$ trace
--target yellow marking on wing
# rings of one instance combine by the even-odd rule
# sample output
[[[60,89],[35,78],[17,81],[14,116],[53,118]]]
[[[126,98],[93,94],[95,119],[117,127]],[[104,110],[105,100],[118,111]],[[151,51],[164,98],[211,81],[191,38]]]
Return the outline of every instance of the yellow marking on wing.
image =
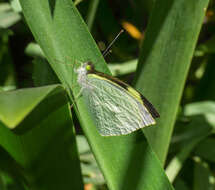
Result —
[[[142,103],[141,95],[138,93],[140,92],[138,92],[134,89],[132,87],[128,87],[127,89],[130,94],[137,99]]]
[[[129,93],[131,95],[143,105],[146,109],[150,115],[152,119],[154,122],[153,124],[157,123],[156,122],[152,115],[145,105],[144,104],[144,103],[141,97],[141,94],[137,91],[131,87],[127,87],[127,90]]]
[[[89,74],[92,76],[99,79],[107,81],[111,83],[116,86],[118,86],[122,88],[127,91],[130,95],[136,99],[143,105],[144,105],[143,100],[142,102],[141,95],[136,90],[131,87],[127,86],[127,87],[126,89],[121,86],[117,83],[113,81],[110,80],[110,79],[94,74]]]
[[[103,80],[109,81],[113,83],[113,82],[106,78],[95,74],[90,73],[90,74],[87,75],[92,76],[95,78],[97,78]]]

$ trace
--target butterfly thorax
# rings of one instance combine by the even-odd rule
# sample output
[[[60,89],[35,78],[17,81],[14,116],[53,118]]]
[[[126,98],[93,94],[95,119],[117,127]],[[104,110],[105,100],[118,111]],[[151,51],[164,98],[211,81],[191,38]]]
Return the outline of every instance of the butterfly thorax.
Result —
[[[75,69],[75,71],[77,74],[77,81],[80,86],[84,89],[92,89],[92,87],[89,83],[87,79],[87,75],[89,71],[89,67],[88,69],[89,63],[87,62],[85,63],[84,63],[77,69]]]

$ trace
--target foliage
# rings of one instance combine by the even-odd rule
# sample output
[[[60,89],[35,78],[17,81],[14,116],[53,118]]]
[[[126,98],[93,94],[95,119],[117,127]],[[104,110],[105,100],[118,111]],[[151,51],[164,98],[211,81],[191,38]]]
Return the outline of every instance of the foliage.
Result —
[[[7,190],[14,189],[19,190],[26,189],[84,189],[89,190],[98,189],[130,190],[185,189],[215,189],[214,169],[215,153],[213,149],[215,143],[214,136],[215,121],[214,52],[214,30],[215,18],[214,13],[215,5],[213,1],[191,0],[130,1],[92,0],[88,1],[80,0],[73,1],[67,0],[13,0],[9,2],[1,0],[0,5],[0,121],[0,189]],[[97,70],[108,74],[112,74],[129,83],[149,99],[158,110],[161,116],[157,121],[157,125],[146,128],[125,136],[113,137],[101,137],[96,129],[82,97],[78,98],[74,104],[73,100],[79,93],[73,66],[75,62],[84,62],[89,60],[93,62]],[[104,58],[101,53],[122,27],[125,31],[113,46],[111,52]]]

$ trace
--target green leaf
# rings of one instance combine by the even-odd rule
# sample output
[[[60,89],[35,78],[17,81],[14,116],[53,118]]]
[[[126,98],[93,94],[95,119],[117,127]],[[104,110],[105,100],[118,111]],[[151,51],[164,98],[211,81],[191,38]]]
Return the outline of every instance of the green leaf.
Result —
[[[0,45],[1,43],[0,50],[0,65],[1,69],[0,82],[0,86],[5,89],[8,88],[16,88],[15,74],[14,67],[11,55],[10,50],[8,46],[9,42],[9,38],[12,34],[12,31],[8,29],[2,29],[0,32]]]
[[[194,149],[200,142],[203,139],[212,133],[212,127],[203,116],[199,115],[198,116],[194,116],[189,118],[190,122],[189,124],[184,124],[184,126],[175,126],[178,127],[183,128],[183,134],[178,134],[179,137],[185,136],[184,137],[182,141],[181,139],[180,150],[170,161],[167,167],[166,168],[166,173],[170,181],[173,182],[180,171],[184,165],[184,163]]]
[[[26,185],[28,189],[38,189],[42,190],[49,189],[83,189],[83,187],[80,170],[80,165],[76,147],[74,132],[72,127],[70,108],[68,101],[65,95],[65,90],[58,85],[41,87],[4,92],[0,93],[1,110],[0,111],[1,118],[0,127],[0,170],[9,175],[14,180]],[[14,131],[10,131],[11,127]]]
[[[126,62],[120,63],[114,63],[108,64],[109,69],[110,69],[112,74],[114,75],[112,76],[123,75],[130,73],[135,72],[137,67],[137,60],[135,59],[136,60],[131,60]]]
[[[197,157],[193,160],[195,161],[194,170],[193,188],[193,190],[206,190],[204,189],[210,190],[214,189],[214,185],[213,180],[214,182],[214,177],[210,170],[210,169],[207,163],[202,161]]]
[[[211,137],[212,138],[208,138],[201,142],[198,147],[197,147],[195,151],[195,155],[197,155],[197,156],[202,158],[203,159],[213,162],[215,162],[215,149],[214,151],[215,143],[215,139]]]
[[[25,53],[30,56],[34,57],[45,58],[45,56],[42,50],[38,44],[32,42],[28,44],[25,50]]]
[[[176,129],[178,128],[183,132],[177,133],[177,135],[172,137],[174,142],[174,139],[180,139],[179,151],[171,160],[168,165],[166,169],[166,173],[169,178],[170,181],[173,182],[175,178],[178,174],[181,169],[184,165],[183,165],[186,160],[190,155],[194,148],[201,146],[201,141],[213,133],[214,129],[214,123],[210,116],[214,117],[215,113],[215,103],[213,102],[195,102],[197,103],[192,103],[185,106],[185,111],[184,109],[185,116],[187,116],[188,123],[185,122],[183,125],[179,123],[176,123]],[[171,146],[175,149],[176,147],[175,143]]]
[[[92,183],[96,185],[101,185],[105,183],[104,178],[99,169],[95,159],[92,153],[85,137],[81,135],[77,135],[76,137],[77,141],[80,158],[82,171],[84,178],[84,182],[87,183]]]
[[[0,3],[0,28],[7,28],[13,25],[18,22],[21,18],[21,17],[18,13],[13,11],[12,8],[9,3]]]
[[[91,0],[90,3],[88,10],[87,18],[87,22],[86,20],[89,30],[93,29],[92,28],[95,17],[99,2],[99,0]]]
[[[70,63],[74,64],[76,60],[84,62],[89,60],[94,63],[97,70],[109,73],[102,56],[88,31],[86,26],[71,1],[67,0],[55,1],[33,0],[21,0],[20,2],[27,22],[37,42],[43,50],[51,65],[60,80],[66,87],[70,87],[75,95],[79,93],[78,89],[72,87],[77,84],[73,82],[73,68],[67,64],[66,58],[70,56]],[[82,127],[97,161],[103,172],[105,178],[110,189],[159,189],[173,189],[167,178],[159,162],[149,146],[148,145],[141,131],[139,131],[130,135],[119,137],[103,137],[99,135],[88,112],[87,108],[82,98],[80,98],[76,101],[78,109],[76,111]],[[65,62],[63,64],[59,62]]]
[[[136,82],[136,86],[153,104],[158,110],[161,116],[156,126],[154,127],[144,129],[146,136],[162,163],[164,165],[169,145],[178,108],[191,60],[201,27],[209,0],[201,1],[203,0],[162,0],[160,1],[156,1],[154,6],[145,37],[140,56],[138,67],[138,76]]]
[[[135,59],[133,60],[128,61],[121,63],[112,63],[108,64],[108,68],[109,68],[113,76],[123,75],[131,73],[136,71],[137,65],[137,60]],[[25,53],[30,56],[34,57],[45,58],[45,56],[42,50],[38,44],[34,43],[29,43],[25,50]],[[42,65],[37,67],[47,67],[43,65],[45,64]]]
[[[175,189],[178,190],[189,190],[189,189],[186,184],[183,180],[179,178],[180,179],[177,178],[176,182],[174,184]]]
[[[204,116],[208,123],[210,123],[210,124],[215,130],[215,102],[211,101],[204,101],[200,102],[197,102],[193,103],[188,106],[185,107],[184,113],[188,116],[196,115],[200,115],[200,114],[204,115]]]
[[[41,86],[53,84],[57,84],[60,83],[57,77],[48,63],[45,59],[38,58],[33,61],[34,66],[32,78],[33,78],[34,84],[36,86]]]
[[[0,92],[0,121],[5,124],[8,128],[13,129],[17,127],[21,122],[21,121],[25,119],[29,113],[30,112],[34,110],[36,106],[40,104],[47,96],[52,96],[59,91],[59,86],[55,85],[51,86],[49,86],[36,88],[22,89],[14,91]],[[58,104],[62,102],[62,98],[56,103],[55,107],[59,105]],[[51,112],[51,108],[47,108],[50,110]]]

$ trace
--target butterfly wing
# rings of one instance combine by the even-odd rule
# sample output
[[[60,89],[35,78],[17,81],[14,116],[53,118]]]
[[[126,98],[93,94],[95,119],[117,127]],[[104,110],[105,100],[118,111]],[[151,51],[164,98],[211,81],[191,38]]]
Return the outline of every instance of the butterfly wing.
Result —
[[[128,134],[136,130],[144,127],[150,125],[155,124],[155,120],[145,106],[133,97],[124,89],[108,80],[102,79],[93,75],[88,75],[88,83],[93,87],[90,89],[84,89],[83,95],[87,101],[90,111],[94,119],[96,127],[97,127],[101,135],[106,136],[110,136],[123,135]]]

